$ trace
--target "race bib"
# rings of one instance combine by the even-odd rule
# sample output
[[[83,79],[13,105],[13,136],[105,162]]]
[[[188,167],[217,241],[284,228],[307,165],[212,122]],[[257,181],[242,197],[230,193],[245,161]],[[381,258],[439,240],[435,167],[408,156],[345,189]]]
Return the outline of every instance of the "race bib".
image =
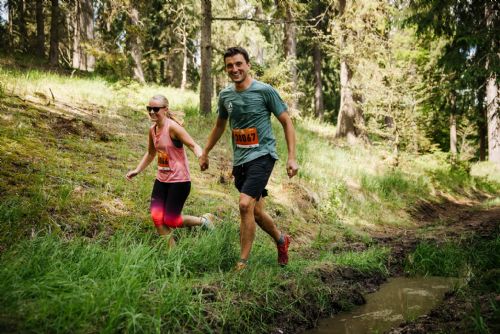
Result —
[[[237,147],[244,148],[252,148],[257,147],[259,146],[259,142],[256,128],[248,128],[244,129],[233,129],[233,136]]]
[[[158,170],[161,171],[171,171],[171,169],[169,165],[169,157],[167,152],[161,151],[157,151],[158,161]]]

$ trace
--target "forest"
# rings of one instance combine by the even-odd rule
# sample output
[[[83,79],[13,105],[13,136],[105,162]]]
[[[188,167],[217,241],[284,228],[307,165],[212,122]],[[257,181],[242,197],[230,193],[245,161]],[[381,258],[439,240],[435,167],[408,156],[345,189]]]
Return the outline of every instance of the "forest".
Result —
[[[364,297],[395,277],[444,276],[461,280],[424,319],[416,315],[382,330],[371,328],[370,332],[411,333],[433,332],[492,333],[500,330],[500,127],[499,96],[500,58],[500,2],[492,0],[200,0],[0,0],[0,306],[0,332],[77,332],[300,333],[318,326],[318,320],[351,310],[366,302]],[[238,193],[233,184],[230,136],[226,132],[212,154],[213,163],[207,172],[201,173],[195,156],[188,152],[193,186],[184,211],[193,216],[213,212],[217,220],[215,231],[175,230],[177,248],[167,251],[154,229],[148,209],[155,168],[150,168],[130,184],[124,177],[147,150],[148,114],[145,107],[150,97],[163,93],[193,139],[203,147],[215,122],[220,91],[232,83],[225,70],[224,51],[238,45],[249,52],[252,77],[275,88],[285,102],[296,130],[298,175],[290,180],[284,172],[288,147],[281,126],[272,116],[279,157],[269,183],[268,211],[278,225],[292,237],[290,265],[281,269],[274,264],[275,248],[265,233],[257,232],[249,268],[239,275],[233,272],[239,249]]]

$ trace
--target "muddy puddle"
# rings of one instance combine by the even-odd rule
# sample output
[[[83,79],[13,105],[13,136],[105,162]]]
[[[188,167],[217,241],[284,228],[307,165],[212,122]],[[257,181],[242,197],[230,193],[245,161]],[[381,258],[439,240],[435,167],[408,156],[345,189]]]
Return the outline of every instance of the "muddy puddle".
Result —
[[[347,334],[382,333],[407,320],[412,320],[419,316],[430,312],[443,298],[445,293],[451,290],[459,283],[458,279],[440,277],[408,278],[401,277],[389,279],[377,292],[365,296],[367,303],[348,312],[339,313],[331,318],[321,320],[317,328],[304,332],[304,334]]]

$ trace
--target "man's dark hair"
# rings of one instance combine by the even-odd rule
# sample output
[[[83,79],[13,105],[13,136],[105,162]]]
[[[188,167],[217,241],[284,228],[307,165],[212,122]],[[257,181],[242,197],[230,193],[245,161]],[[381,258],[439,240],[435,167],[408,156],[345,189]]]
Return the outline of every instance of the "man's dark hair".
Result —
[[[249,57],[248,53],[244,48],[240,47],[231,47],[227,49],[224,54],[224,62],[226,58],[236,56],[234,55],[240,54],[243,56],[247,63],[249,63]]]

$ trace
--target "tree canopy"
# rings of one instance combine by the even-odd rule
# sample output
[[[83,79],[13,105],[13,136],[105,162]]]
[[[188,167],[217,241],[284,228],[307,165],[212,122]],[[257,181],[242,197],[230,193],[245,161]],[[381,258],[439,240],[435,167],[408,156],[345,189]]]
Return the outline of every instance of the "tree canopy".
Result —
[[[147,2],[132,0],[39,0],[32,2],[21,0],[2,0],[1,4],[0,45],[3,52],[15,54],[35,54],[51,66],[104,76],[110,80],[146,82],[200,91],[200,112],[210,113],[214,105],[211,101],[228,82],[223,70],[222,52],[228,47],[238,45],[245,47],[250,53],[254,77],[275,86],[285,99],[294,117],[312,117],[336,124],[336,137],[369,143],[378,141],[394,147],[395,151],[404,150],[423,152],[438,149],[449,152],[463,160],[475,159],[500,161],[498,102],[499,42],[499,2],[490,0],[415,0],[409,1],[355,0],[209,1],[156,0]]]

